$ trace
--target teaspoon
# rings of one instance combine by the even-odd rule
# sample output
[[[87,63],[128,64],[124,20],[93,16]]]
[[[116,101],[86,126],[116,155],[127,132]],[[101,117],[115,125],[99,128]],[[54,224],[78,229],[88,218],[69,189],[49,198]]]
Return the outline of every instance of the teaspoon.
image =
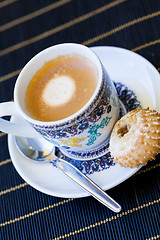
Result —
[[[47,142],[45,139],[41,138],[37,139],[20,137],[19,136],[15,136],[15,142],[17,147],[23,155],[29,159],[36,161],[47,161],[52,163],[60,170],[71,179],[78,185],[83,189],[93,196],[96,199],[110,209],[115,212],[120,212],[121,210],[121,206],[114,200],[108,195],[95,183],[69,162],[60,158],[55,155],[55,146],[51,143]]]

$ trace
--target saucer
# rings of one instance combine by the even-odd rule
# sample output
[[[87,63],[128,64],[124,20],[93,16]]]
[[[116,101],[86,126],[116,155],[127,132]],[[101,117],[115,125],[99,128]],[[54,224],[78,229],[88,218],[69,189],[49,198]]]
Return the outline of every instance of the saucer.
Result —
[[[160,102],[159,98],[160,94],[160,77],[158,72],[151,63],[139,55],[128,50],[114,47],[95,47],[91,49],[98,55],[104,66],[114,82],[120,82],[122,83],[134,92],[138,100],[143,108],[148,107],[153,108],[160,112]],[[75,198],[88,196],[88,194],[62,173],[59,170],[48,163],[41,163],[32,161],[21,155],[15,145],[14,136],[10,135],[8,137],[8,145],[11,158],[14,165],[17,171],[20,175],[29,185],[42,192],[53,196],[69,198]],[[91,168],[95,170],[89,177],[101,187],[102,189],[107,190],[116,186],[130,177],[141,168],[126,168],[122,167],[118,164],[115,164],[106,169],[101,169],[100,171],[96,171],[96,164]],[[13,116],[10,121],[24,121],[21,119]]]

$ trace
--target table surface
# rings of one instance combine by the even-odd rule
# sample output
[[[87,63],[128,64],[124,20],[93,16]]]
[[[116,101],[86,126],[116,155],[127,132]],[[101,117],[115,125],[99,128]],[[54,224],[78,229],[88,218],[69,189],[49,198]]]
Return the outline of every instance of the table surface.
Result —
[[[0,2],[0,102],[12,101],[14,86],[18,75],[25,64],[37,53],[46,48],[59,43],[68,42],[74,42],[83,44],[90,47],[95,46],[114,46],[124,48],[130,50],[139,54],[151,62],[159,72],[160,70],[160,0],[108,0],[104,1],[92,0],[60,0],[56,1],[42,0],[6,0]],[[56,197],[47,195],[36,190],[23,180],[16,171],[13,165],[8,151],[7,136],[5,133],[0,133],[0,239],[4,240],[13,239],[35,239],[39,240],[58,239],[130,239],[151,240],[160,238],[160,158],[158,155],[155,161],[150,162],[144,167],[140,169],[137,173],[121,184],[106,192],[122,205],[122,211],[118,214],[111,211],[91,197],[80,198],[76,199]]]

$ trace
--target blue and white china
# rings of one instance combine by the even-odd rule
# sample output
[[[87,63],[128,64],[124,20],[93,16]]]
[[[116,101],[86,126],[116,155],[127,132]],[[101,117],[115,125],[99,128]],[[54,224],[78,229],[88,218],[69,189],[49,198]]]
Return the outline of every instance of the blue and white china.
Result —
[[[114,125],[118,119],[119,111],[119,104],[116,90],[113,83],[98,57],[90,48],[79,44],[71,43],[66,43],[53,46],[46,49],[34,56],[23,68],[17,79],[14,90],[14,102],[0,103],[0,116],[11,115],[16,115],[21,117],[26,120],[25,124],[18,124],[9,122],[0,118],[0,130],[10,134],[28,137],[39,137],[40,135],[57,146],[62,148],[76,151],[94,148],[105,141],[109,136]],[[73,53],[78,54],[86,58],[94,64],[98,72],[98,79],[97,86],[90,100],[77,112],[67,118],[56,121],[49,122],[37,121],[29,116],[25,107],[25,93],[31,80],[37,71],[48,61],[58,57],[58,56],[63,55],[71,54]]]

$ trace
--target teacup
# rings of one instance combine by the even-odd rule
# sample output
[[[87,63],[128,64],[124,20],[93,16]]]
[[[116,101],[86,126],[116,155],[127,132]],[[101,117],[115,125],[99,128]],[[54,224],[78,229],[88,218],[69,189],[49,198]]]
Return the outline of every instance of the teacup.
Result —
[[[66,43],[53,46],[46,49],[34,56],[25,66],[22,70],[17,79],[14,90],[14,102],[0,103],[0,116],[15,115],[22,117],[25,121],[25,123],[14,123],[0,118],[0,130],[9,134],[36,138],[43,136],[44,138],[58,147],[71,150],[78,151],[93,149],[104,142],[110,135],[111,131],[119,116],[119,103],[116,90],[114,85],[99,59],[93,51],[87,47],[79,44],[71,43]],[[53,121],[42,121],[35,119],[28,114],[25,103],[25,95],[32,78],[44,65],[48,61],[55,59],[59,56],[64,56],[70,54],[76,54],[85,58],[93,63],[98,73],[97,85],[92,95],[85,105],[81,107],[78,111],[69,116],[59,120]]]

